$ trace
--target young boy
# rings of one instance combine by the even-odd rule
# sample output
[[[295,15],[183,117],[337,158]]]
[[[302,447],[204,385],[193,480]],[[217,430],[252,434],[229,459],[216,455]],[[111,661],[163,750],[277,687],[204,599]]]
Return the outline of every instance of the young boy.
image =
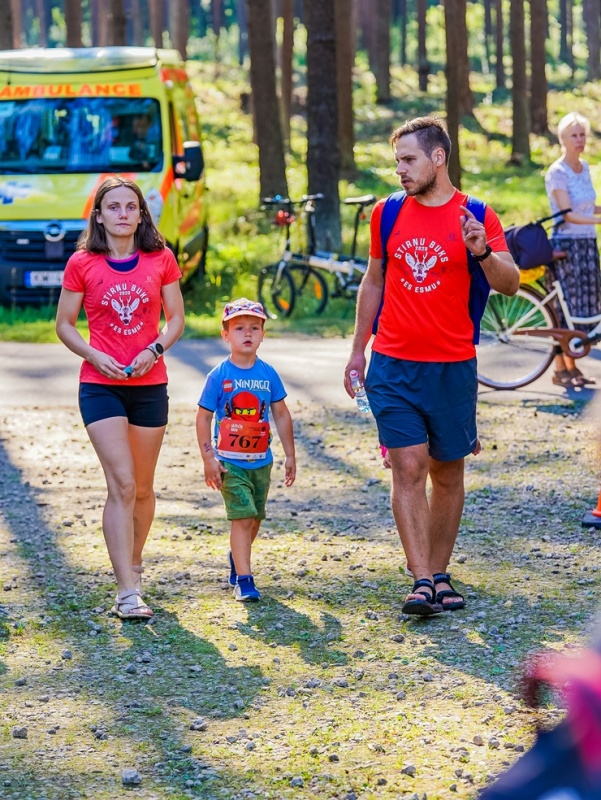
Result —
[[[234,599],[241,601],[258,601],[261,595],[255,586],[251,568],[251,546],[258,533],[261,522],[264,518],[273,458],[270,447],[270,409],[285,453],[285,485],[289,487],[295,481],[296,470],[293,425],[285,400],[286,394],[282,381],[274,368],[257,357],[256,353],[264,337],[265,311],[260,303],[242,298],[226,304],[222,319],[222,338],[230,344],[231,355],[209,373],[198,404],[197,423],[197,436],[204,465],[206,485],[222,491],[227,519],[231,522],[229,559],[230,565],[229,584],[234,587]],[[215,414],[215,432],[212,440],[210,425]]]

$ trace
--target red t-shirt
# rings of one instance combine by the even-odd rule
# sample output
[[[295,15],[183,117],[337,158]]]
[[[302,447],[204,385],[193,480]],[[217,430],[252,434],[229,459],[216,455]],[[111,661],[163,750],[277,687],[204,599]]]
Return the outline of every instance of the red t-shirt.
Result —
[[[84,294],[83,305],[88,320],[91,346],[112,356],[126,366],[149,344],[155,341],[158,334],[161,316],[161,287],[179,280],[181,273],[173,254],[168,248],[154,253],[140,253],[137,265],[130,271],[124,272],[113,269],[108,263],[105,256],[78,250],[69,260],[66,266],[63,285],[68,290]],[[162,357],[146,375],[128,380],[127,385],[155,385],[167,382],[167,371]],[[84,360],[80,374],[81,382],[115,385],[125,385],[123,381],[113,380],[102,375],[88,362]]]
[[[414,197],[407,197],[387,243],[387,265],[384,293],[384,302],[373,347],[374,351],[400,359],[427,362],[450,362],[468,360],[476,355],[473,340],[474,327],[468,312],[470,278],[468,270],[466,248],[463,242],[460,223],[462,213],[459,207],[467,203],[467,196],[457,191],[445,205],[433,207],[421,205]],[[508,251],[500,221],[492,209],[487,206],[484,223],[488,242],[493,251]],[[371,237],[370,256],[382,259],[380,224],[385,199],[374,206],[370,223]]]

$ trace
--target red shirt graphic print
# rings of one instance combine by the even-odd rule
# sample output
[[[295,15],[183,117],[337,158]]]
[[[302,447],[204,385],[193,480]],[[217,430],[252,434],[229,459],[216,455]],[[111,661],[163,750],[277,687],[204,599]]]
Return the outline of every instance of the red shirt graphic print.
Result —
[[[125,273],[111,268],[104,256],[78,251],[70,258],[66,268],[63,285],[69,290],[84,293],[83,305],[89,324],[91,346],[112,356],[126,366],[150,343],[158,336],[161,316],[161,288],[178,280],[181,274],[173,253],[166,249],[151,253],[142,253],[135,268]],[[128,380],[127,385],[154,385],[168,382],[164,359],[159,359],[151,370],[140,378]],[[116,381],[101,375],[90,363],[83,361],[80,377],[81,382],[122,385],[122,381]]]
[[[444,206],[424,206],[411,196],[406,199],[387,244],[387,267],[384,294],[384,303],[373,348],[377,352],[396,358],[415,361],[448,362],[467,360],[474,357],[473,325],[468,308],[470,281],[466,250],[461,231],[461,205],[465,205],[468,196],[457,191]],[[491,208],[487,206],[485,222],[488,243],[494,251],[507,250],[501,223]],[[382,258],[380,223],[384,200],[374,207],[370,223],[371,231],[370,255],[374,258]]]

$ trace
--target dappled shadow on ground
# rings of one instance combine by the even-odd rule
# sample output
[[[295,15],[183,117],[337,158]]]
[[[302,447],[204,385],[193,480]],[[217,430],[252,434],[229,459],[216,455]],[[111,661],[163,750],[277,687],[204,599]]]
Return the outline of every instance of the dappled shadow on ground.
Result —
[[[5,721],[17,727],[23,720],[22,703],[39,705],[38,696],[45,693],[65,706],[77,708],[74,715],[82,719],[69,736],[80,735],[85,757],[61,740],[58,723],[53,731],[60,745],[51,737],[31,744],[14,740],[13,753],[19,763],[19,750],[36,748],[37,770],[31,761],[2,773],[6,782],[3,798],[45,796],[75,797],[92,783],[102,792],[121,791],[119,768],[131,765],[131,753],[124,763],[117,750],[102,743],[107,739],[134,738],[141,748],[134,765],[151,773],[156,787],[184,786],[186,780],[211,780],[210,763],[193,758],[182,734],[182,721],[192,724],[197,716],[221,718],[240,717],[261,686],[261,671],[253,666],[230,666],[216,646],[181,626],[176,616],[156,607],[161,627],[120,621],[107,615],[115,589],[111,578],[93,580],[85,565],[69,561],[56,529],[49,527],[40,511],[47,503],[24,478],[0,440],[0,535],[3,552],[17,576],[7,608],[11,648],[19,650],[18,627],[38,629],[40,638],[51,636],[50,659],[23,664],[18,677],[26,677],[22,685],[14,686],[15,674],[5,676],[12,682],[10,711],[5,708]],[[47,706],[47,728],[54,718],[63,722],[64,709]],[[78,698],[84,695],[90,712],[88,722],[83,719]],[[158,665],[169,670],[168,680],[158,673]],[[116,769],[106,776],[105,765]],[[47,735],[36,725],[36,735]]]

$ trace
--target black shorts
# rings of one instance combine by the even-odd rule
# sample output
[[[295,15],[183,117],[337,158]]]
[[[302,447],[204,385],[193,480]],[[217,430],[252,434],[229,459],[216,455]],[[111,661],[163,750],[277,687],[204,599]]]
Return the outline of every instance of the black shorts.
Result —
[[[79,391],[79,406],[85,427],[94,422],[114,417],[126,417],[129,423],[136,426],[152,428],[166,426],[168,416],[168,403],[167,384],[140,386],[123,386],[89,383],[81,383]]]

